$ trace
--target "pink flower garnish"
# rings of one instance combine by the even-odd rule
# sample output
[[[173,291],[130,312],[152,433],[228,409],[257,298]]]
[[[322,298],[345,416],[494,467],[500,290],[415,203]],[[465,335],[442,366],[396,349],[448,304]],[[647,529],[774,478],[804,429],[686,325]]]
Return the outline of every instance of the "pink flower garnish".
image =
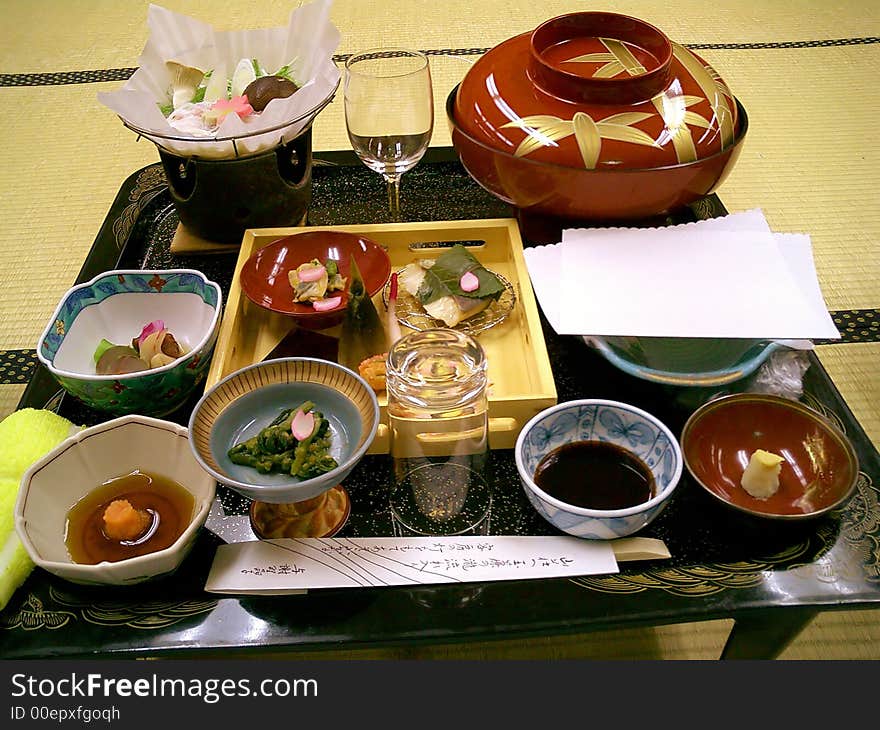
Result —
[[[473,272],[465,272],[462,276],[459,283],[461,289],[466,292],[472,292],[478,290],[480,283],[478,278]]]
[[[300,281],[307,282],[311,282],[318,281],[323,276],[327,269],[322,265],[304,268],[303,268],[296,273]]]
[[[291,433],[298,441],[302,441],[311,436],[315,426],[315,420],[314,415],[310,412],[304,412],[298,409],[291,422]]]
[[[246,96],[236,96],[228,100],[224,99],[218,99],[209,109],[216,114],[218,125],[229,113],[236,113],[242,120],[254,113],[254,109],[250,104]]]
[[[153,333],[160,332],[165,329],[164,320],[156,320],[145,325],[137,339],[139,344],[147,337]]]
[[[335,296],[337,297],[328,298],[315,301],[312,303],[314,310],[320,312],[329,311],[336,308],[342,303],[342,296]]]

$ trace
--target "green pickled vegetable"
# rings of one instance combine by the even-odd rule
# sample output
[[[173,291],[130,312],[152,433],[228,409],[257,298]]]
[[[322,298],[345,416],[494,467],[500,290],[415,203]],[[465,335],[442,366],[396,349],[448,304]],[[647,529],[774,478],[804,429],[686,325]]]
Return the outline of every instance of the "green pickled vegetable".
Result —
[[[339,464],[328,454],[332,443],[329,422],[314,406],[313,402],[307,401],[296,409],[285,409],[266,427],[256,435],[231,447],[227,454],[232,463],[256,469],[260,474],[285,473],[303,479],[312,478],[336,468]],[[305,413],[312,412],[316,425],[309,436],[297,441],[290,428],[294,415],[300,410]]]

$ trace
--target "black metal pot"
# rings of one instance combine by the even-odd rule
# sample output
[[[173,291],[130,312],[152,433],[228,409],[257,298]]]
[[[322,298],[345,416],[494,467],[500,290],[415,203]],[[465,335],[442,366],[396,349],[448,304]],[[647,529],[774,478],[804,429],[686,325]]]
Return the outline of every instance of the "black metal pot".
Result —
[[[312,163],[311,130],[310,126],[302,134],[270,151],[244,158],[213,160],[178,156],[159,147],[159,153],[175,208],[182,224],[191,233],[209,241],[223,243],[240,243],[245,230],[249,228],[292,226],[301,222],[305,216],[311,201],[311,171]]]

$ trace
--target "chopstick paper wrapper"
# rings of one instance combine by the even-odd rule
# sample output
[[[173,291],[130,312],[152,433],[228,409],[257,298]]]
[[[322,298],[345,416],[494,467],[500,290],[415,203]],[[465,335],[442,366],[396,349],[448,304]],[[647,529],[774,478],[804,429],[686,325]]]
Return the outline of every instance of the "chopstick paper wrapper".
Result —
[[[302,593],[311,589],[371,587],[532,579],[618,573],[618,561],[669,558],[670,554],[663,541],[646,538],[627,538],[611,541],[586,540],[573,537],[510,536],[399,538],[310,538],[248,541],[224,545],[218,548],[205,588],[207,592],[255,595],[278,595]]]

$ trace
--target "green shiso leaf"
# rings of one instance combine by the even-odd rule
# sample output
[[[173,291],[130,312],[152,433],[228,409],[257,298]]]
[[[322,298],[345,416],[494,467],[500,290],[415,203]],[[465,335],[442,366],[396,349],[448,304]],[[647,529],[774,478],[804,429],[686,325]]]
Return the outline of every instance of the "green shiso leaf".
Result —
[[[456,244],[439,256],[426,274],[417,294],[417,298],[424,305],[446,296],[459,296],[473,299],[498,298],[505,288],[497,276],[490,272],[461,244]],[[474,291],[467,292],[461,289],[460,284],[461,277],[469,271],[479,279],[479,287]]]
[[[280,67],[273,75],[285,78],[300,87],[303,85],[293,75],[293,71],[294,65],[298,59],[298,57],[294,57],[291,61]]]

